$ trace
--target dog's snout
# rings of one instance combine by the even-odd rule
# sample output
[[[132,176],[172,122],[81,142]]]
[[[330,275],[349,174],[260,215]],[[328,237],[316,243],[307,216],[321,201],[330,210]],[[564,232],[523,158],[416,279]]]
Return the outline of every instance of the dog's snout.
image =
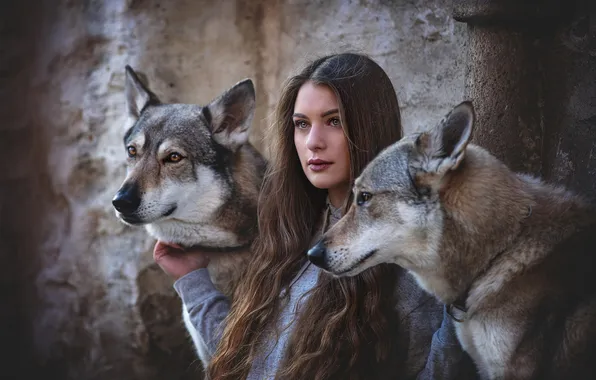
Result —
[[[117,211],[123,214],[130,214],[136,211],[141,203],[141,199],[139,195],[138,187],[133,184],[125,184],[116,194],[112,200],[112,204]]]
[[[326,263],[326,249],[322,239],[318,243],[307,252],[307,256],[310,262],[319,267],[325,269]]]

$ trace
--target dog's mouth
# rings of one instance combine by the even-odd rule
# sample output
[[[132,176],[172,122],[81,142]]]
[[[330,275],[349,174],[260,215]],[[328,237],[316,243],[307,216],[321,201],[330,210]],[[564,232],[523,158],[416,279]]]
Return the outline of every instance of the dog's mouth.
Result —
[[[145,224],[145,222],[141,219],[138,217],[134,215],[128,215],[120,214],[120,218],[127,224],[136,226]]]
[[[376,254],[378,250],[374,249],[363,256],[355,263],[350,267],[347,269],[343,270],[339,272],[334,272],[335,275],[339,276],[348,273],[352,271],[363,264],[363,263],[369,259],[375,254]]]
[[[136,226],[153,223],[156,220],[147,220],[140,217],[135,213],[129,214],[118,213],[121,220],[130,225]],[[166,218],[172,215],[176,211],[177,207],[176,205],[172,205],[164,214],[162,214],[161,218]]]

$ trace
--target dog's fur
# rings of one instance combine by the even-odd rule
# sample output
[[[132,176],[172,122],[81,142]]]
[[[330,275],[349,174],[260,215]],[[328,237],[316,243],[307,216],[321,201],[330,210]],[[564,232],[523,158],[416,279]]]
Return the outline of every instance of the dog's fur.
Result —
[[[124,147],[129,154],[127,176],[113,200],[117,216],[125,223],[135,226],[144,225],[151,236],[166,243],[173,243],[186,247],[198,247],[210,253],[210,261],[207,268],[215,286],[230,298],[233,294],[237,281],[249,257],[249,246],[257,232],[256,208],[258,196],[266,164],[264,157],[247,141],[255,109],[255,91],[252,81],[248,79],[239,82],[204,107],[190,104],[164,104],[139,78],[132,68],[126,66],[126,93],[129,121],[124,129]],[[192,326],[185,308],[183,314],[185,324],[192,337],[201,359],[205,365],[209,359],[202,341]]]
[[[385,262],[398,264],[414,275],[421,287],[447,305],[455,317],[457,334],[462,346],[474,360],[483,379],[596,379],[596,214],[593,204],[564,189],[546,184],[538,179],[514,173],[486,150],[469,143],[473,130],[475,115],[471,102],[464,102],[455,108],[431,131],[409,135],[380,153],[363,171],[354,186],[354,203],[348,212],[308,253],[311,262],[338,276],[352,276],[374,265]],[[454,304],[461,306],[461,312],[451,308]]]

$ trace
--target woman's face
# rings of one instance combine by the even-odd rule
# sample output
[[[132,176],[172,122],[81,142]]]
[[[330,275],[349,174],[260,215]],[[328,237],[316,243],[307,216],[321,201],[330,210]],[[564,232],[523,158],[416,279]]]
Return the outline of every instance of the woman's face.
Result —
[[[332,90],[327,85],[316,85],[309,81],[302,85],[298,92],[293,114],[295,147],[304,172],[309,181],[317,188],[328,190],[330,201],[334,206],[339,207],[347,194],[350,175],[350,159],[347,139],[342,127],[340,119],[338,100]]]

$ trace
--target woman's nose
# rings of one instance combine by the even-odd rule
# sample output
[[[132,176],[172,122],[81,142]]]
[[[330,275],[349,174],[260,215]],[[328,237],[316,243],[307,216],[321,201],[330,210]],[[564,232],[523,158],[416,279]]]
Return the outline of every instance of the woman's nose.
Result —
[[[311,127],[307,138],[306,145],[308,149],[313,151],[316,150],[324,149],[325,145],[324,126],[317,124],[313,124]]]

